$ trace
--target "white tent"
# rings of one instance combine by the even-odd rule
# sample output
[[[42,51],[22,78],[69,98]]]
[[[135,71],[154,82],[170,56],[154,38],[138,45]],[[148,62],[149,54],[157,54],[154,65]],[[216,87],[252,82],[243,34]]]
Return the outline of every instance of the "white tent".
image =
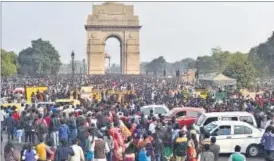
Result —
[[[219,74],[219,75],[212,77],[203,78],[199,79],[200,84],[207,86],[213,86],[218,87],[216,86],[232,85],[236,85],[237,82],[236,79],[230,78],[222,74]]]

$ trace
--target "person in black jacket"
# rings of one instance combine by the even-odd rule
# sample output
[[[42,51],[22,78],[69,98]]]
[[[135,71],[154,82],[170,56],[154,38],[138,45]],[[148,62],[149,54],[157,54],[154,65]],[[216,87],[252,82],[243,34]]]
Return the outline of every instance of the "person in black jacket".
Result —
[[[174,150],[176,158],[176,161],[185,161],[187,153],[188,144],[188,140],[183,131],[181,131],[180,130],[179,135],[176,139],[174,143]]]
[[[14,127],[16,126],[16,122],[12,116],[12,113],[10,113],[8,118],[6,120],[7,129],[8,135],[8,140],[10,140],[10,137],[13,141],[14,137],[13,133],[14,131]]]
[[[58,132],[60,124],[58,118],[57,118],[55,113],[54,112],[50,121],[50,123],[49,130],[54,142],[54,147],[56,148],[59,144],[59,134]]]
[[[34,125],[34,121],[30,118],[32,117],[28,116],[25,118],[24,133],[25,131],[25,141],[26,143],[29,138],[29,142],[34,143],[34,128],[35,130]]]

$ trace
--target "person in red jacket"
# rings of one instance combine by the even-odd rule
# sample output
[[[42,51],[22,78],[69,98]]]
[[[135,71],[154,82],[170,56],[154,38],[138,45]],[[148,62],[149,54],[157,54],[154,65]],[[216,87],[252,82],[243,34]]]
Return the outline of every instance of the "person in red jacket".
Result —
[[[13,117],[16,122],[16,123],[20,123],[19,122],[20,117],[18,112],[17,109],[13,112],[12,118]]]

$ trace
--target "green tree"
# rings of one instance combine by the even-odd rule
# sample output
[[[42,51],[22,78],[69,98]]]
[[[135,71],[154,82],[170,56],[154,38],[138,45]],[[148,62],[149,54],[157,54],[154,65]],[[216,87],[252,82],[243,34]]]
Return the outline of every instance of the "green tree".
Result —
[[[223,72],[225,68],[227,65],[229,58],[230,60],[231,53],[227,51],[221,51],[223,50],[219,47],[215,48],[212,49],[212,54],[213,62],[211,63],[215,63],[215,71],[219,73]]]
[[[195,67],[195,63],[196,61],[194,59],[190,58],[184,58],[186,59],[182,59],[181,62],[183,66],[184,69],[194,69]]]
[[[17,70],[17,64],[18,66],[17,59],[17,55],[13,52],[8,52],[3,49],[1,49],[1,76],[11,76],[15,74],[16,74]]]
[[[223,73],[225,75],[229,77],[233,78],[237,80],[237,87],[240,88],[252,88],[254,87],[255,77],[255,69],[250,63],[248,60],[248,54],[243,54],[238,52],[236,53],[231,55],[231,56]]]
[[[58,72],[61,65],[60,57],[57,51],[56,50],[49,41],[45,41],[40,38],[41,39],[31,41],[31,47],[26,48],[28,49],[23,49],[19,54],[18,61],[20,65],[19,72],[19,74],[26,75],[34,75],[32,74],[41,75],[47,75],[51,74],[52,75],[56,75]]]
[[[252,48],[249,52],[248,57],[248,61],[254,66],[256,75],[258,77],[263,77],[269,74],[269,69],[267,65],[265,64],[264,60],[261,59],[257,53],[258,53],[258,47],[256,47]]]
[[[167,63],[163,56],[161,56],[159,57],[155,59],[154,59],[146,65],[146,69],[150,72],[155,72],[159,73],[157,72],[162,72],[167,64]]]
[[[258,57],[263,61],[263,66],[264,64],[263,68],[267,68],[268,70],[268,74],[269,74],[273,75],[274,73],[274,31],[272,35],[265,43],[263,43],[259,45],[256,51]]]
[[[217,69],[215,62],[214,63],[214,58],[211,56],[202,56],[197,58],[196,67],[199,71],[199,73],[211,73],[216,72],[216,67]]]

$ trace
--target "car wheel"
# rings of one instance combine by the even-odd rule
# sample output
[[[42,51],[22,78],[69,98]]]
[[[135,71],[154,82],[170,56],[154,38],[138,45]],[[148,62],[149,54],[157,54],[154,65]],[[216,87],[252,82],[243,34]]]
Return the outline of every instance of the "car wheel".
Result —
[[[251,157],[255,157],[259,155],[259,149],[258,145],[254,144],[250,144],[252,145],[249,145],[246,152],[247,156]]]

